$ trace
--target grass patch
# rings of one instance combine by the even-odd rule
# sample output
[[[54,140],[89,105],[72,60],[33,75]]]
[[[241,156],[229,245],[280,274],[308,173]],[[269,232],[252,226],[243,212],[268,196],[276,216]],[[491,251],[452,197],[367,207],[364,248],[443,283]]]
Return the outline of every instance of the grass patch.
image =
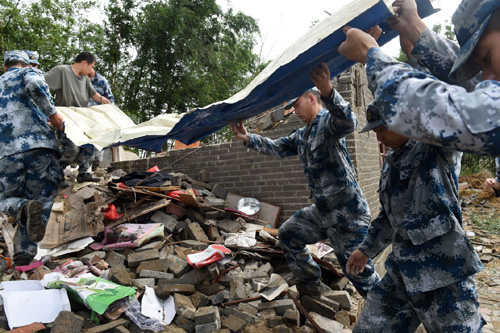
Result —
[[[484,230],[497,235],[500,235],[500,218],[492,216],[473,214],[470,218],[470,222]]]

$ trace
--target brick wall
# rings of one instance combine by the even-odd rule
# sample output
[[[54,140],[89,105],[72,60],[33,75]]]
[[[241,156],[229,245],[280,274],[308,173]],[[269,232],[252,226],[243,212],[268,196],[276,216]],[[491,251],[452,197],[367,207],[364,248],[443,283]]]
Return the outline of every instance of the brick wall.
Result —
[[[250,197],[276,204],[282,207],[280,223],[284,221],[299,209],[311,204],[309,197],[309,191],[303,170],[297,157],[278,158],[261,154],[246,148],[238,139],[228,143],[205,146],[197,150],[193,148],[168,152],[167,156],[112,163],[114,168],[121,168],[127,172],[145,170],[155,165],[161,169],[173,163],[165,172],[182,172],[195,179],[200,180],[200,171],[207,170],[209,183],[222,185],[228,190]],[[361,134],[355,133],[346,138],[346,144],[356,169],[360,184],[368,200],[373,216],[378,212],[378,197],[377,192],[380,170],[378,144],[373,133]],[[362,128],[365,124],[364,110],[372,97],[366,86],[366,78],[362,66],[355,66],[335,79],[334,83],[338,90],[351,104],[359,120],[358,130]],[[273,129],[261,132],[265,137],[276,138],[287,135],[294,129],[304,125],[295,115],[290,115]],[[269,119],[265,117],[259,120],[260,124],[269,123]]]

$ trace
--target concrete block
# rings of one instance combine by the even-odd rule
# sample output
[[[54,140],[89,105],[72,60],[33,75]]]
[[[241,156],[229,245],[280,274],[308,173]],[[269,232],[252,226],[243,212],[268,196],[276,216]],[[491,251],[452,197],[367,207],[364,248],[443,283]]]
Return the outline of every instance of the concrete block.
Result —
[[[139,288],[145,288],[146,286],[150,287],[154,287],[155,285],[155,279],[153,278],[140,278],[138,279],[132,279],[132,285]]]
[[[206,232],[207,236],[210,239],[208,240],[214,241],[221,236],[217,227],[213,225],[209,225]]]
[[[299,310],[295,310],[289,309],[287,310],[286,310],[283,316],[283,319],[288,322],[296,326],[300,326],[300,315],[298,311]]]
[[[209,296],[213,305],[217,305],[223,303],[225,298],[223,292],[219,292],[215,294],[213,294]]]
[[[243,299],[248,297],[245,284],[243,283],[243,279],[233,277],[230,281],[230,291],[231,299]]]
[[[181,276],[187,273],[191,268],[191,267],[187,262],[187,261],[173,255],[169,255],[166,260],[168,261],[168,272],[172,273],[177,277]]]
[[[308,296],[303,296],[300,300],[301,305],[309,312],[314,312],[322,316],[333,320],[335,317],[336,312],[333,308],[318,300],[312,298]]]
[[[162,241],[156,241],[154,242],[153,242],[143,245],[135,250],[136,253],[139,252],[150,250],[155,250],[159,251],[163,246]]]
[[[177,315],[174,320],[174,323],[182,329],[189,333],[191,333],[195,331],[195,324],[193,320],[191,320],[179,315]],[[168,328],[170,326],[169,324],[166,331],[169,332],[171,331]]]
[[[351,323],[350,318],[348,311],[344,310],[341,311],[338,311],[335,316],[335,318],[333,319],[342,324],[346,327],[349,327]]]
[[[224,310],[224,315],[227,316],[233,315],[237,317],[246,321],[247,323],[252,324],[257,319],[256,315],[249,314],[245,312],[239,310],[233,307],[225,307]],[[242,304],[244,303],[239,303]]]
[[[186,216],[193,221],[200,223],[204,223],[205,219],[204,215],[199,212],[199,210],[191,208],[188,208],[186,211]]]
[[[112,266],[123,265],[125,261],[125,256],[116,252],[112,250],[110,250],[105,258],[105,261],[109,264],[107,265]]]
[[[244,320],[239,318],[233,315],[231,315],[225,319],[222,323],[222,327],[227,328],[233,333],[239,333],[243,332],[244,329],[247,324],[248,323]]]
[[[257,316],[258,312],[258,309],[255,307],[247,303],[240,303],[238,306],[238,310],[252,316]]]
[[[140,274],[140,278],[152,278],[157,280],[164,279],[172,279],[174,278],[174,274],[159,271],[147,270],[141,270]]]
[[[226,199],[227,192],[225,188],[222,186],[218,184],[214,184],[213,188],[212,189],[212,193],[217,197],[222,199]]]
[[[110,268],[109,274],[110,280],[111,281],[118,284],[126,286],[129,286],[131,283],[130,273],[127,268],[123,265],[118,265]]]
[[[217,307],[213,306],[208,306],[204,307],[201,307],[197,309],[194,317],[194,321],[196,325],[206,324],[214,322],[219,318],[218,309]]]
[[[325,333],[342,333],[343,331],[344,325],[334,320],[325,317],[313,312],[308,313],[310,314],[313,320],[317,323],[319,327],[323,329]],[[305,325],[312,326],[308,320]]]
[[[335,301],[339,304],[342,309],[350,310],[352,306],[352,301],[350,296],[348,292],[344,290],[331,290],[333,291],[329,291],[322,293],[322,296],[330,299]]]
[[[150,261],[159,259],[159,251],[157,250],[151,249],[153,250],[149,250],[141,252],[136,252],[129,254],[127,258],[129,268],[130,267],[135,267],[139,266],[142,262]]]
[[[209,305],[211,301],[209,297],[197,291],[195,291],[190,297],[193,304],[197,309],[201,307],[205,307]]]
[[[140,274],[144,269],[146,270],[150,270],[163,272],[167,272],[169,261],[166,259],[161,259],[157,260],[154,260],[140,263],[136,270],[136,273],[140,275]]]
[[[295,305],[291,299],[280,299],[275,301],[267,302],[263,302],[259,304],[258,309],[260,311],[268,309],[272,309],[275,310],[277,315],[282,316],[288,308],[289,309],[296,309]]]
[[[267,327],[272,328],[274,328],[280,325],[283,321],[281,317],[277,316],[270,316],[272,317],[268,317],[266,320]]]
[[[212,322],[214,323],[209,323],[195,326],[195,332],[198,333],[210,333],[219,331],[220,325],[218,322]]]
[[[162,282],[167,280],[160,280],[158,284],[155,288],[155,292],[158,297],[162,298],[166,298],[170,295],[174,293],[186,294],[189,295],[193,293],[194,293],[195,289],[194,285],[186,284],[176,284],[164,283]]]
[[[182,240],[184,241],[180,241],[179,246],[186,248],[189,248],[198,251],[202,251],[206,249],[209,245],[209,244],[196,240]]]
[[[224,289],[219,283],[216,283],[212,284],[201,284],[196,286],[196,290],[206,295],[211,295],[216,293],[223,289]]]
[[[69,311],[61,311],[56,318],[50,331],[52,333],[80,333],[82,329],[84,318],[75,314]]]
[[[227,233],[235,233],[239,231],[242,227],[240,223],[234,220],[228,219],[224,219],[220,221],[219,221],[217,225],[218,229]]]
[[[177,314],[186,318],[190,320],[194,320],[194,315],[195,317],[196,310],[189,297],[178,293],[177,292],[174,296],[175,309]]]
[[[199,284],[208,278],[208,271],[204,269],[199,270],[197,269],[192,269],[186,273],[180,277],[179,277],[178,281],[191,281],[185,283],[190,283],[194,285],[198,285]]]
[[[193,222],[187,225],[187,231],[190,238],[195,240],[198,241],[209,241],[208,237],[207,236],[204,231],[198,223]]]
[[[152,223],[161,223],[164,225],[165,231],[166,231],[170,234],[172,234],[173,233],[178,222],[179,221],[172,216],[167,214],[166,214],[161,211],[156,211],[151,218]]]
[[[215,208],[224,210],[225,208],[225,204],[226,204],[225,200],[220,198],[214,197],[205,197],[204,200],[205,202],[202,207],[202,209],[206,210],[211,210],[211,208]],[[204,205],[205,207],[205,209],[203,207]]]
[[[343,290],[348,285],[349,281],[346,277],[342,277],[330,283],[329,286],[332,290]]]

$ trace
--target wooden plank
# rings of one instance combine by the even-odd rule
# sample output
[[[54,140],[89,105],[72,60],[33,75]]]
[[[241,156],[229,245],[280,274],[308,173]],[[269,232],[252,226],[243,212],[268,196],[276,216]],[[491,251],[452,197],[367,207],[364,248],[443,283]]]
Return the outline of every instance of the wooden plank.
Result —
[[[267,223],[272,227],[276,228],[279,218],[281,210],[281,207],[264,201],[259,200],[260,206],[260,211],[256,214],[256,218]],[[232,192],[228,192],[226,198],[227,207],[236,210],[238,202],[243,196],[237,194]]]
[[[124,216],[116,221],[106,225],[107,227],[111,227],[125,222],[128,220],[130,221],[138,217],[149,213],[167,206],[170,204],[170,200],[163,199],[158,201],[153,202],[149,202],[143,205],[128,210],[127,214],[125,214],[129,216]]]

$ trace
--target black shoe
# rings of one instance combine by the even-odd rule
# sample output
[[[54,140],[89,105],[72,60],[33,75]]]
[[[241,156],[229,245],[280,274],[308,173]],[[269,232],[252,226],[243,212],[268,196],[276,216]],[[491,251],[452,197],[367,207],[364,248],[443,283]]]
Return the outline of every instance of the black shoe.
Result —
[[[78,183],[89,182],[99,182],[101,179],[102,178],[94,177],[90,174],[85,174],[83,175],[78,175],[77,180]]]
[[[40,242],[44,238],[45,232],[45,226],[42,220],[42,205],[39,201],[31,200],[26,202],[22,209],[21,218],[21,225],[25,227],[27,231],[28,235],[33,242]]]
[[[30,264],[34,257],[34,255],[31,255],[24,252],[18,252],[20,253],[16,253],[13,257],[13,261],[15,266],[25,266]]]
[[[299,293],[301,297],[304,296],[308,296],[314,298],[320,298],[321,294],[321,289],[319,284],[312,283],[308,284],[302,283],[297,283],[296,286]]]

